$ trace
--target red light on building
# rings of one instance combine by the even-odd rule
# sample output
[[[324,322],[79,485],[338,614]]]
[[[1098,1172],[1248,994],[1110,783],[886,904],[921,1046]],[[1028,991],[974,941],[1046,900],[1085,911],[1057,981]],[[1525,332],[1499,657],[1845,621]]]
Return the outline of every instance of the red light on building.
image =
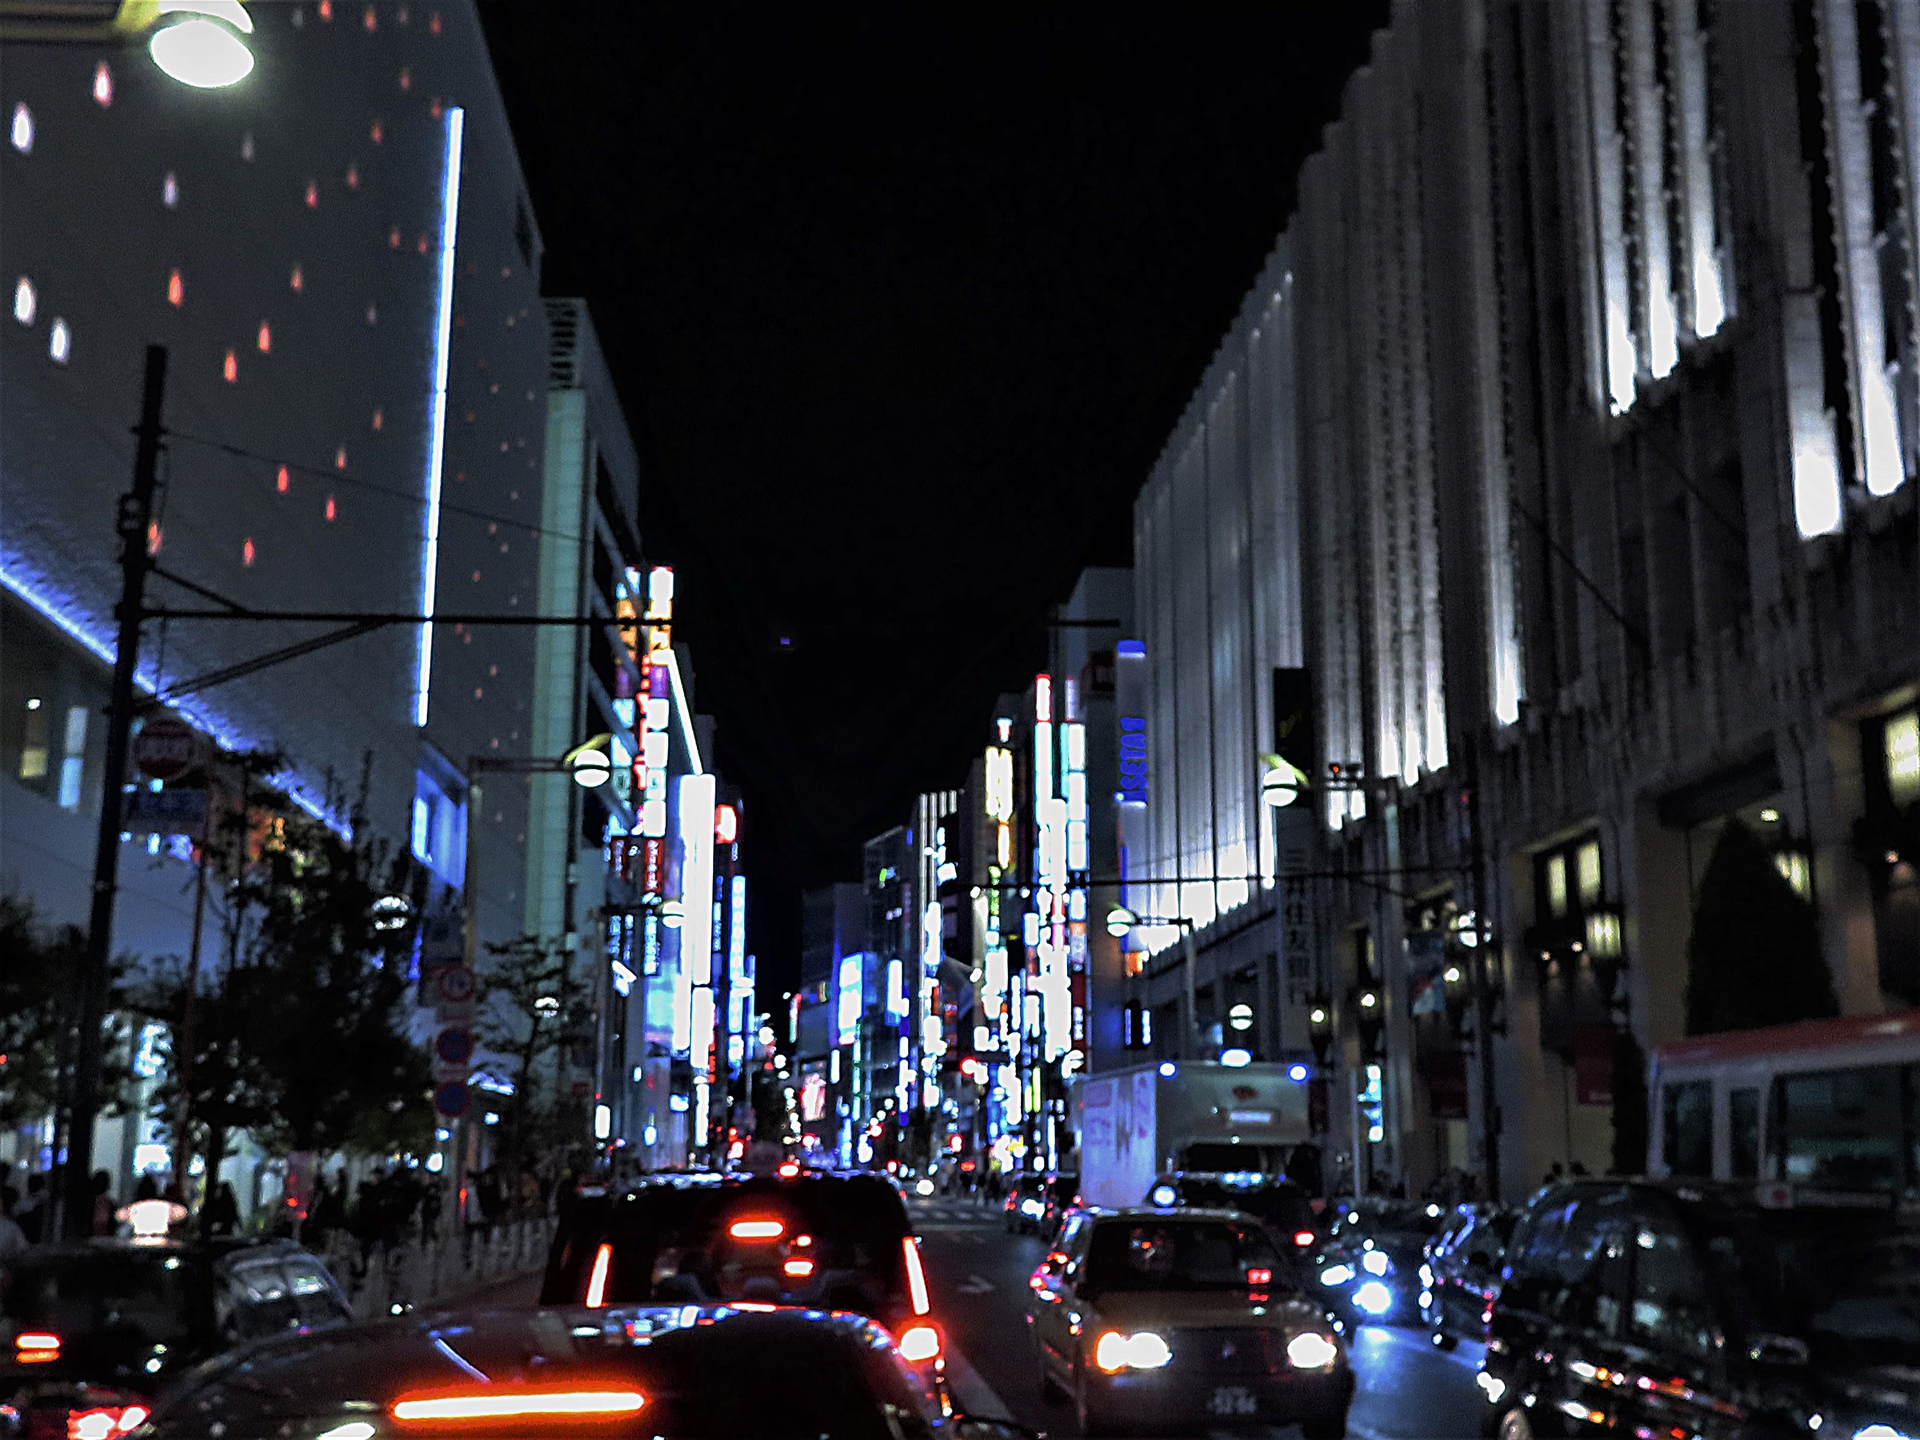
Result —
[[[738,828],[737,812],[733,806],[722,804],[715,808],[715,837],[718,844],[732,844],[736,840]]]
[[[184,299],[184,289],[182,276],[179,268],[175,268],[170,271],[167,289],[167,297],[169,304],[176,308],[182,307]]]

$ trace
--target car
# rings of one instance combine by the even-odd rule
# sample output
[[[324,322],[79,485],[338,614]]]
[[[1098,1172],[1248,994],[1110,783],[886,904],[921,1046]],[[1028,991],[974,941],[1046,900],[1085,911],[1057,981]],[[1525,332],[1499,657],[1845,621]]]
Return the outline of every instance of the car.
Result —
[[[1052,1237],[1059,1228],[1066,1214],[1080,1203],[1080,1178],[1077,1172],[1048,1172],[1043,1178],[1041,1193],[1043,1208],[1038,1225],[1038,1233],[1045,1237]]]
[[[752,1440],[827,1435],[855,1440],[1033,1440],[1033,1433],[1011,1424],[956,1415],[921,1383],[884,1328],[864,1316],[745,1303],[739,1305],[578,1307],[545,1310],[420,1312],[293,1341],[277,1340],[224,1357],[197,1372],[158,1405],[138,1440],[233,1440],[272,1435],[314,1440],[395,1440],[399,1437],[563,1435],[584,1440],[670,1435],[679,1440]]]
[[[1350,1325],[1369,1324],[1415,1325],[1422,1323],[1423,1270],[1427,1243],[1439,1232],[1444,1213],[1440,1205],[1368,1197],[1345,1202],[1315,1257],[1314,1282],[1330,1305]]]
[[[1509,1238],[1519,1213],[1507,1208],[1476,1204],[1460,1204],[1427,1248],[1422,1311],[1433,1345],[1443,1350],[1454,1350],[1463,1338],[1483,1343]]]
[[[82,1416],[106,1416],[109,1426],[151,1410],[155,1396],[184,1371],[216,1354],[261,1338],[341,1327],[352,1319],[347,1297],[320,1259],[289,1240],[144,1243],[102,1239],[33,1246],[0,1265],[0,1434],[68,1436]]]
[[[1267,1225],[1300,1255],[1310,1254],[1321,1238],[1320,1220],[1304,1187],[1282,1177],[1256,1172],[1174,1172],[1158,1177],[1142,1201],[1157,1208],[1173,1207],[1230,1209],[1253,1215]]]
[[[1003,1220],[1008,1233],[1036,1233],[1047,1208],[1044,1190],[1045,1177],[1037,1173],[1026,1172],[1010,1177],[1003,1208]]]
[[[1745,1186],[1587,1178],[1552,1185],[1537,1194],[1513,1229],[1477,1382],[1485,1401],[1481,1432],[1507,1440],[1554,1434],[1680,1435],[1702,1440],[1820,1435],[1879,1440],[1920,1434],[1920,1225],[1883,1198],[1809,1196],[1784,1183]]]
[[[907,1355],[936,1381],[942,1367],[940,1333],[933,1319],[916,1238],[897,1187],[883,1174],[809,1171],[768,1176],[693,1174],[647,1177],[623,1191],[579,1203],[554,1235],[542,1284],[542,1305],[709,1304],[744,1301],[859,1313],[890,1327]]]
[[[1031,1277],[1030,1322],[1042,1390],[1053,1400],[1072,1399],[1084,1435],[1110,1434],[1134,1424],[1153,1426],[1153,1433],[1185,1433],[1225,1425],[1300,1423],[1307,1440],[1342,1436],[1355,1383],[1342,1333],[1263,1224],[1233,1210],[1079,1209],[1071,1214],[1048,1257]]]

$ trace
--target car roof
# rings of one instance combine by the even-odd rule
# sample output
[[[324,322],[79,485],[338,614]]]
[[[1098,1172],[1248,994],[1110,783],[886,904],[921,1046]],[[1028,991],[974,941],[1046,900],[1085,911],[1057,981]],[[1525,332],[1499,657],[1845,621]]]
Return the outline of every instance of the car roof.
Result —
[[[215,1261],[240,1254],[255,1253],[262,1255],[298,1255],[311,1257],[312,1252],[285,1238],[217,1237],[189,1240],[136,1241],[115,1236],[38,1243],[13,1257],[11,1263],[19,1265],[40,1262],[58,1262],[91,1258],[119,1257],[129,1259],[164,1256]]]
[[[812,1330],[871,1340],[881,1333],[871,1320],[857,1314],[772,1306],[694,1305],[648,1306],[443,1310],[271,1339],[232,1354],[203,1380],[216,1389],[224,1383],[265,1397],[276,1414],[313,1414],[350,1401],[385,1403],[410,1390],[459,1384],[459,1371],[509,1374],[543,1370],[558,1382],[572,1374],[603,1374],[621,1358],[664,1334],[730,1325],[746,1325],[757,1343]],[[174,1398],[172,1408],[187,1409],[195,1387],[191,1384]]]
[[[1865,1217],[1883,1217],[1911,1224],[1920,1224],[1920,1217],[1902,1208],[1898,1195],[1832,1191],[1784,1184],[1703,1180],[1690,1178],[1633,1176],[1629,1177],[1585,1176],[1560,1180],[1539,1189],[1529,1206],[1574,1199],[1582,1195],[1625,1188],[1642,1193],[1662,1195],[1688,1208],[1726,1218],[1778,1215],[1798,1212],[1830,1215],[1836,1211],[1852,1212]]]
[[[1117,1208],[1087,1207],[1080,1212],[1093,1219],[1119,1221],[1185,1219],[1223,1221],[1251,1221],[1258,1224],[1258,1218],[1236,1209],[1213,1207],[1166,1207],[1134,1206]]]

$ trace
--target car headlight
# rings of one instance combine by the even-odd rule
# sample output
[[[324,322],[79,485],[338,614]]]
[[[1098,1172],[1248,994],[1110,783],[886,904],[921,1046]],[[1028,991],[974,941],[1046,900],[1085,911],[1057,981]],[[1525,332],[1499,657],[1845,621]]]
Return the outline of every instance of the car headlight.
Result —
[[[1170,1186],[1162,1185],[1154,1188],[1151,1197],[1152,1203],[1158,1207],[1174,1207],[1178,1198],[1177,1192]]]
[[[1873,1423],[1855,1432],[1851,1440],[1909,1440],[1908,1436],[1894,1427],[1881,1423]]]
[[[936,1187],[933,1181],[927,1178],[922,1178],[917,1182],[916,1191],[921,1196],[930,1196],[935,1193]]]
[[[1423,1262],[1419,1268],[1418,1273],[1422,1287],[1429,1290],[1433,1284],[1433,1276],[1429,1265]]]
[[[1335,1264],[1324,1267],[1320,1274],[1320,1283],[1326,1286],[1338,1286],[1346,1284],[1354,1278],[1354,1271],[1351,1266],[1344,1264]]]
[[[1393,1306],[1393,1297],[1390,1288],[1376,1279],[1360,1285],[1354,1292],[1352,1297],[1356,1306],[1367,1314],[1377,1316],[1387,1313]]]
[[[1339,1353],[1338,1346],[1331,1338],[1316,1332],[1309,1331],[1295,1335],[1287,1344],[1286,1351],[1289,1362],[1294,1368],[1309,1369],[1323,1369],[1333,1364]]]
[[[1164,1337],[1152,1332],[1139,1332],[1129,1335],[1109,1330],[1100,1336],[1095,1348],[1095,1364],[1105,1373],[1114,1374],[1126,1369],[1157,1369],[1167,1365],[1172,1357],[1170,1348]]]
[[[1388,1256],[1383,1252],[1376,1250],[1369,1250],[1361,1258],[1361,1267],[1370,1275],[1382,1277],[1390,1272],[1391,1264]]]
[[[1042,1213],[1042,1206],[1036,1201],[1030,1199],[1022,1202],[1021,1207],[1022,1211],[1030,1215],[1038,1215]]]
[[[1482,1370],[1476,1373],[1475,1380],[1489,1403],[1498,1404],[1507,1391],[1505,1381]]]

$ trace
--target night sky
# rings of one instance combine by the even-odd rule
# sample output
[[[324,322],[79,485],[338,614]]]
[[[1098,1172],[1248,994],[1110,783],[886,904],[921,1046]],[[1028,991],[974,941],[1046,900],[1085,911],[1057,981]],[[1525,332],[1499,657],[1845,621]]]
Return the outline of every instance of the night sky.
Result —
[[[697,708],[717,716],[720,769],[745,789],[742,842],[755,897],[751,932],[770,999],[796,978],[800,889],[860,875],[860,842],[905,818],[914,792],[962,783],[999,693],[1021,689],[1044,657],[1044,618],[1085,565],[1129,563],[1132,501],[1293,205],[1293,175],[1328,121],[1386,6],[1178,6],[1037,13],[627,4],[483,3],[482,10],[546,245],[545,293],[586,295],[642,456],[640,519],[649,560],[678,568],[677,637],[694,646]]]

